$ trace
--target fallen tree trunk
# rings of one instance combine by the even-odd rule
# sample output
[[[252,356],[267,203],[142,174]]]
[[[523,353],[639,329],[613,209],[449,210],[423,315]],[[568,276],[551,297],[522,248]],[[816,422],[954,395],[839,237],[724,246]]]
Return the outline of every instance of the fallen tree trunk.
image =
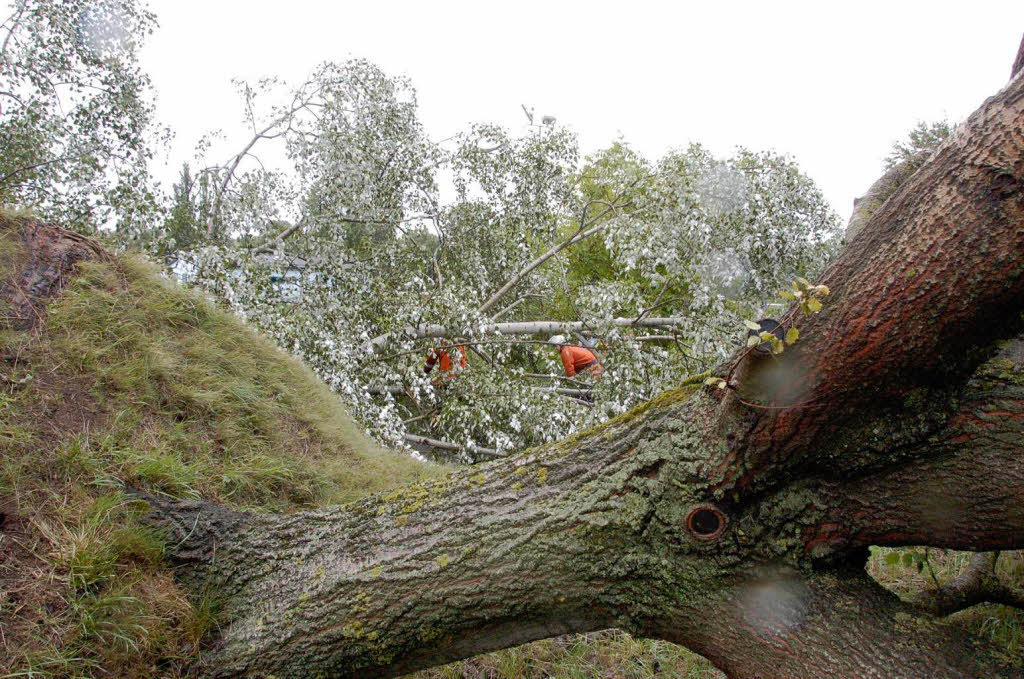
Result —
[[[532,390],[536,391],[556,393],[556,394],[580,398],[584,398],[589,397],[592,393],[592,389],[582,389],[555,387],[531,387]]]
[[[1024,547],[1024,341],[1018,338],[1024,299],[1024,80],[1020,76],[967,120],[943,146],[877,210],[821,279],[833,292],[822,314],[804,319],[794,308],[780,320],[800,330],[800,340],[779,358],[742,351],[716,371],[728,388],[685,384],[588,433],[354,503],[285,517],[236,513],[208,504],[152,499],[153,521],[166,529],[182,577],[223,600],[226,620],[209,661],[214,676],[387,677],[552,635],[613,627],[682,644],[706,656],[733,677],[968,677],[1013,675],[989,646],[880,588],[863,570],[867,546],[920,544],[981,551]]]
[[[410,434],[405,434],[403,438],[408,442],[432,447],[444,450],[459,451],[465,450],[470,452],[487,456],[501,456],[502,452],[496,449],[483,447],[472,444],[466,445],[462,445],[422,436]]]
[[[424,324],[417,326],[407,326],[399,333],[391,333],[379,336],[366,343],[367,348],[376,348],[398,337],[416,339],[495,334],[506,335],[543,333],[548,334],[587,331],[595,325],[611,325],[621,327],[666,328],[678,327],[686,322],[685,317],[651,317],[647,318],[621,317],[588,323],[579,321],[535,321],[494,323],[468,328],[453,328],[437,324]]]

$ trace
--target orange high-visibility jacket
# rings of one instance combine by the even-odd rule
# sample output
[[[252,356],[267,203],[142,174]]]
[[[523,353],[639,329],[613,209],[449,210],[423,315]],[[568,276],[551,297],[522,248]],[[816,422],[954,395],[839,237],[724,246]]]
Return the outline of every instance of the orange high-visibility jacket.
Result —
[[[561,359],[567,376],[572,377],[581,372],[581,370],[587,370],[596,375],[601,373],[602,367],[597,361],[595,354],[584,347],[565,345],[560,348]]]
[[[451,355],[447,348],[439,348],[431,351],[426,357],[426,361],[424,371],[429,373],[436,363],[439,363],[439,373],[443,375],[452,373],[453,363]],[[456,347],[458,358],[458,364],[460,368],[465,368],[467,364],[467,360],[465,354],[465,349],[461,344]]]

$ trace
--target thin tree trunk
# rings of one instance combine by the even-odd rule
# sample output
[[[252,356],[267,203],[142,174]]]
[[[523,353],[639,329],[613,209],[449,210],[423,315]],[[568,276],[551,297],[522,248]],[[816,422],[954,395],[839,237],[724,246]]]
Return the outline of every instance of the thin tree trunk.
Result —
[[[481,305],[477,312],[482,314],[486,313],[510,290],[546,261],[567,247],[586,239],[602,231],[607,224],[600,223],[585,230],[582,230],[571,237],[555,246],[532,261],[508,281],[496,292]],[[595,221],[607,215],[614,208],[610,207],[595,219]]]
[[[411,443],[425,445],[444,450],[459,451],[465,450],[470,452],[487,456],[499,456],[503,453],[496,449],[489,448],[473,445],[461,445],[441,440],[411,434],[407,434],[402,438]]]
[[[408,326],[401,331],[402,336],[414,339],[433,338],[441,338],[474,334],[494,334],[507,335],[544,333],[548,334],[584,331],[595,325],[606,324],[620,327],[667,328],[678,327],[688,320],[684,317],[653,317],[638,319],[634,317],[621,317],[587,323],[579,321],[534,321],[493,323],[471,328],[453,328],[437,324],[424,324],[417,326]],[[393,332],[371,339],[366,346],[378,348],[394,337]]]

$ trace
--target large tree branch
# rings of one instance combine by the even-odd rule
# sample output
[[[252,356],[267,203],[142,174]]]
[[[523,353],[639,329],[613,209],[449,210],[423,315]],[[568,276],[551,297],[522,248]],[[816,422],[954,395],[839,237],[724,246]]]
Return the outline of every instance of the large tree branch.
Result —
[[[917,679],[924,677],[956,677],[965,679],[977,677],[1019,676],[1018,672],[994,656],[991,648],[965,646],[962,630],[923,615],[869,578],[857,562],[830,572],[799,573],[779,569],[748,573],[735,584],[711,597],[695,597],[693,602],[665,617],[658,635],[686,646],[712,660],[733,679],[802,679],[806,677],[867,677]]]
[[[855,199],[853,211],[847,225],[845,236],[847,241],[851,240],[859,233],[870,218],[918,168],[920,162],[926,159],[926,155],[913,160],[909,159],[899,163],[888,170],[872,184],[864,195]]]
[[[808,558],[826,562],[871,545],[894,546],[925,545],[975,551],[1024,548],[1024,466],[1019,462],[1024,432],[1024,336],[1006,344],[998,355],[980,367],[966,386],[941,394],[918,393],[914,397],[938,411],[926,419],[906,407],[866,421],[861,434],[847,437],[836,455],[809,471],[808,478],[783,486],[759,502],[757,512],[738,518],[751,541],[761,534],[758,517],[770,507],[785,511],[795,534]]]
[[[1022,37],[1022,41],[1011,69],[1011,80],[1024,69],[1024,37]]]

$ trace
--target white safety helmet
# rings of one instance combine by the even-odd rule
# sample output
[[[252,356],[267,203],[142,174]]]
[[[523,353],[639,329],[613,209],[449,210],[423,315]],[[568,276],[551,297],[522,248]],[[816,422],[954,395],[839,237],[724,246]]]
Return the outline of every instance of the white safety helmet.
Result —
[[[561,335],[553,335],[548,341],[549,344],[556,345],[562,345],[566,344],[566,340],[565,336]]]

